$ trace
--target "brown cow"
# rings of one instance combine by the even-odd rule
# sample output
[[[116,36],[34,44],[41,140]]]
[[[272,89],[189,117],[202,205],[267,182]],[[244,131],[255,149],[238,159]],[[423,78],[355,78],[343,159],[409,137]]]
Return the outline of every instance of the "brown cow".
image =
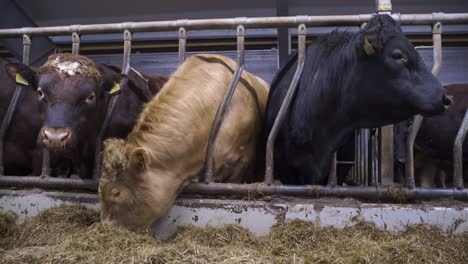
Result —
[[[41,116],[39,112],[39,105],[37,102],[37,93],[33,90],[23,85],[22,92],[15,113],[12,118],[11,123],[5,136],[4,153],[4,173],[7,175],[15,175],[22,176],[32,174],[32,167],[34,162],[36,170],[40,172],[41,163],[40,158],[41,149],[36,147],[37,135],[41,126]],[[5,66],[8,62],[0,60],[0,122],[2,122],[5,116],[12,97],[17,85],[15,81],[10,78]]]
[[[102,124],[107,106],[108,93],[116,84],[120,85],[121,97],[116,105],[105,137],[115,137],[124,138],[132,128],[141,110],[142,104],[148,102],[166,80],[164,77],[145,76],[132,69],[129,73],[129,77],[120,74],[120,68],[95,63],[91,60],[83,56],[65,53],[52,55],[44,65],[36,70],[22,64],[11,63],[6,66],[11,78],[16,78],[17,73],[22,76],[36,92],[35,98],[32,99],[32,104],[39,104],[39,110],[35,113],[42,113],[44,118],[39,134],[39,139],[51,152],[52,157],[58,157],[69,160],[74,168],[78,168],[80,177],[85,178],[90,177],[93,169],[97,135]],[[150,88],[151,84],[156,86]],[[33,135],[37,137],[37,132]]]
[[[203,170],[206,148],[215,115],[230,82],[233,77],[235,62],[228,58],[217,55],[195,55],[180,66],[160,92],[145,108],[127,140],[111,139],[105,141],[99,190],[101,205],[101,218],[103,222],[126,227],[132,227],[150,224],[164,213],[173,203],[178,193],[192,180],[197,178]],[[257,152],[256,144],[262,129],[262,122],[268,91],[266,82],[248,72],[244,72],[235,92],[218,135],[215,150],[215,182],[244,182],[253,170]]]

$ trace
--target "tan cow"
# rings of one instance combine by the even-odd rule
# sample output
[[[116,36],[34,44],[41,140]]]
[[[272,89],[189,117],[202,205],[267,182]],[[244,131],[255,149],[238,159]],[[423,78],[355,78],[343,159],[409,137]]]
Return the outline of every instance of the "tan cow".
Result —
[[[101,221],[115,225],[129,227],[148,225],[161,216],[171,207],[177,195],[186,185],[199,176],[203,169],[207,143],[215,115],[232,78],[236,63],[227,57],[216,55],[197,55],[190,58],[180,66],[155,98],[147,104],[133,130],[128,136],[127,141],[119,139],[110,139],[105,142],[99,190],[101,205]],[[215,182],[244,182],[251,176],[256,159],[257,146],[262,130],[264,113],[268,92],[268,86],[266,82],[244,70],[219,132],[215,149]]]

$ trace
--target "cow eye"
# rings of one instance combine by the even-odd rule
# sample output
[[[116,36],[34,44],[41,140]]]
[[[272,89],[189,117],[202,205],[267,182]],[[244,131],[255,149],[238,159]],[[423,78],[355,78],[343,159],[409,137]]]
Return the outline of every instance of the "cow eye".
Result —
[[[37,89],[37,93],[40,101],[41,100],[44,98],[44,93],[40,87]]]
[[[95,94],[93,91],[86,99],[86,103],[90,104],[93,103],[94,103],[95,99]]]
[[[401,50],[397,49],[395,50],[393,50],[391,55],[393,59],[398,60],[404,59],[404,56]]]

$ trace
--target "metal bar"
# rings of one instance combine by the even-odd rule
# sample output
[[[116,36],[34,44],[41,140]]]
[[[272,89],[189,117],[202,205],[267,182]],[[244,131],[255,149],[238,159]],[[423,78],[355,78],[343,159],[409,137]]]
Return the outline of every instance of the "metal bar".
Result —
[[[291,50],[291,40],[288,27],[277,27],[277,36],[278,64],[279,69],[284,66],[288,60]],[[288,0],[276,0],[276,16],[289,16],[289,9]]]
[[[71,190],[69,189],[78,190],[93,191],[97,191],[98,187],[98,182],[90,180],[75,179],[55,177],[45,177],[47,178],[32,176],[1,176],[0,186],[3,187],[26,188],[37,188],[52,189]]]
[[[107,129],[110,124],[110,118],[111,120],[113,110],[120,97],[120,93],[115,94],[111,94],[105,115],[104,121],[99,132],[96,143],[95,162],[93,172],[92,179],[97,181],[100,175],[101,163],[101,159],[102,143],[105,133]],[[132,38],[132,33],[128,30],[124,30],[123,36],[124,40],[124,48],[122,68],[122,74],[128,74],[130,67],[131,44]]]
[[[423,120],[423,116],[417,114],[414,118],[407,140],[406,144],[407,158],[405,163],[405,167],[406,183],[408,188],[415,188],[414,167],[414,143],[420,128]],[[437,77],[439,76],[441,70],[442,62],[442,39],[441,35],[442,33],[442,25],[440,22],[436,22],[433,26],[433,35],[434,57],[434,64],[432,69],[432,73]]]
[[[468,129],[468,107],[467,109],[464,118],[458,132],[455,140],[453,152],[454,158],[454,176],[453,180],[454,186],[458,189],[464,189],[463,176],[463,145]]]
[[[306,32],[306,28],[305,24],[300,24],[298,27],[298,58],[297,67],[294,75],[290,85],[283,101],[280,108],[267,141],[266,156],[265,179],[265,183],[269,185],[273,183],[274,157],[273,151],[277,135],[280,129],[287,111],[291,102],[293,96],[295,92],[304,67],[305,57],[305,48]]]
[[[401,200],[410,200],[447,198],[451,198],[464,201],[468,201],[468,190],[446,189],[435,188],[427,189],[420,188],[410,189],[402,188],[400,189],[376,187],[346,187],[338,186],[334,187],[326,186],[302,186],[280,185],[250,184],[226,184],[214,183],[208,184],[192,183],[183,192],[187,194],[226,195],[243,195],[247,196],[276,195],[307,197],[315,198],[324,197],[349,197],[382,201],[392,201],[401,202]]]
[[[226,93],[218,109],[214,120],[213,125],[208,142],[206,152],[205,162],[204,167],[204,180],[207,184],[212,181],[214,172],[214,149],[217,136],[225,116],[225,114],[233,96],[244,69],[244,51],[245,33],[245,29],[242,24],[237,27],[236,37],[237,35],[237,65],[231,81],[229,85]]]
[[[184,27],[180,27],[179,30],[179,38],[178,55],[178,59],[179,65],[183,63],[185,61],[186,57],[186,48],[187,32],[185,28]]]
[[[331,163],[330,172],[328,180],[328,185],[331,186],[336,186],[337,184],[337,152],[335,151],[332,158]]]
[[[1,124],[0,131],[0,175],[4,175],[4,145],[5,137],[12,119],[16,110],[16,107],[23,90],[24,86],[17,84],[16,88],[13,95],[11,99],[6,113]],[[26,35],[23,35],[23,64],[29,65],[30,57],[30,52],[32,44],[30,36]]]
[[[253,196],[272,195],[295,196],[316,198],[323,197],[349,197],[385,201],[418,200],[424,200],[444,198],[452,198],[457,200],[468,201],[468,189],[459,190],[455,189],[445,189],[437,188],[425,189],[421,188],[409,189],[402,188],[398,189],[375,187],[351,187],[309,186],[278,185],[252,184],[233,184],[213,183],[209,184],[199,183],[192,183],[183,192],[184,194],[223,195],[238,195]],[[38,177],[33,177],[5,176],[0,178],[0,187],[28,188],[35,187],[46,189],[57,189],[72,190],[97,191],[98,187],[98,183],[92,180],[72,179],[68,179],[51,177],[43,179]]]
[[[175,31],[179,29],[179,24],[177,20],[165,21],[133,22],[99,24],[79,25],[77,33],[81,35],[88,34],[113,33],[118,33],[127,29],[133,32],[168,31]],[[435,13],[431,14],[391,14],[394,18],[399,20],[402,25],[413,25],[432,24],[438,22],[449,24],[462,24],[468,22],[468,13]],[[371,18],[373,14],[361,14],[357,15],[339,15],[317,16],[305,16],[303,21],[299,22],[307,26],[358,26]],[[46,36],[69,35],[76,31],[77,25],[71,26],[35,27],[5,29],[0,29],[0,38],[16,37],[25,34],[32,36]],[[263,28],[294,27],[299,23],[296,17],[292,16],[286,17],[261,17],[247,18],[243,24],[245,28]],[[188,20],[185,30],[232,29],[238,25],[236,18],[227,18],[225,19],[206,19]]]
[[[79,54],[80,44],[80,37],[78,33],[77,32],[73,32],[72,35],[72,53],[75,54]]]

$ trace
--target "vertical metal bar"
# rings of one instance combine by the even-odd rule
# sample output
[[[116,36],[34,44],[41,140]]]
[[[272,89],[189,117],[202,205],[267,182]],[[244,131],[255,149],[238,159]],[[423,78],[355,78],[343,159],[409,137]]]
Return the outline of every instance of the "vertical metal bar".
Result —
[[[422,115],[416,115],[413,120],[413,124],[412,125],[408,136],[406,144],[407,158],[405,164],[406,183],[408,188],[415,188],[414,167],[414,143],[418,132],[422,123],[423,119]],[[434,56],[434,64],[432,70],[433,76],[434,74],[437,78],[440,73],[442,64],[442,40],[441,36],[442,32],[442,25],[439,21],[433,25],[433,42],[434,50],[433,48]]]
[[[369,135],[370,135],[369,129],[364,129],[364,186],[368,186],[369,182],[369,152],[370,154],[369,147],[369,143],[370,139]]]
[[[236,32],[237,38],[237,65],[231,81],[222,102],[217,111],[213,125],[208,142],[206,152],[205,162],[204,167],[205,171],[204,176],[204,181],[208,183],[212,181],[214,172],[214,152],[215,142],[220,128],[224,119],[226,112],[241,76],[244,68],[244,49],[245,33],[245,29],[243,25],[239,25]]]
[[[12,119],[15,112],[17,104],[22,93],[24,86],[17,84],[16,88],[12,97],[6,113],[2,122],[0,129],[0,175],[4,175],[4,142],[7,131]],[[30,60],[30,52],[32,44],[31,39],[29,35],[23,34],[23,64],[29,65]]]
[[[297,68],[293,77],[291,83],[280,107],[279,111],[267,140],[266,157],[266,162],[265,183],[269,185],[273,183],[273,177],[274,155],[273,151],[276,138],[279,131],[296,89],[303,70],[305,59],[305,48],[306,32],[306,28],[305,24],[300,24],[298,27],[298,59]]]
[[[80,36],[77,32],[73,32],[72,35],[72,53],[75,54],[79,54],[80,44]]]
[[[179,31],[179,42],[178,53],[178,57],[179,65],[183,63],[185,61],[186,57],[186,48],[187,32],[185,28],[184,27],[180,27],[178,33]]]
[[[111,94],[110,97],[105,116],[104,121],[99,132],[96,144],[95,159],[95,163],[92,178],[94,180],[98,180],[100,174],[101,164],[101,156],[102,144],[103,138],[107,128],[109,125],[113,110],[120,96],[120,92],[116,94]],[[132,34],[129,30],[125,30],[123,35],[124,41],[124,50],[123,55],[122,74],[128,74],[130,67],[130,61],[132,38]]]
[[[453,179],[454,187],[458,189],[464,189],[463,176],[463,145],[468,129],[468,107],[467,109],[464,118],[458,132],[455,140],[453,152],[454,158],[454,169],[453,167],[454,174]]]
[[[330,171],[328,181],[328,185],[331,186],[336,186],[337,184],[337,152],[334,152],[331,162]]]
[[[278,36],[277,40],[278,60],[278,69],[284,66],[288,60],[291,49],[291,40],[288,27],[277,27]],[[276,16],[289,16],[289,9],[288,0],[276,0]]]

